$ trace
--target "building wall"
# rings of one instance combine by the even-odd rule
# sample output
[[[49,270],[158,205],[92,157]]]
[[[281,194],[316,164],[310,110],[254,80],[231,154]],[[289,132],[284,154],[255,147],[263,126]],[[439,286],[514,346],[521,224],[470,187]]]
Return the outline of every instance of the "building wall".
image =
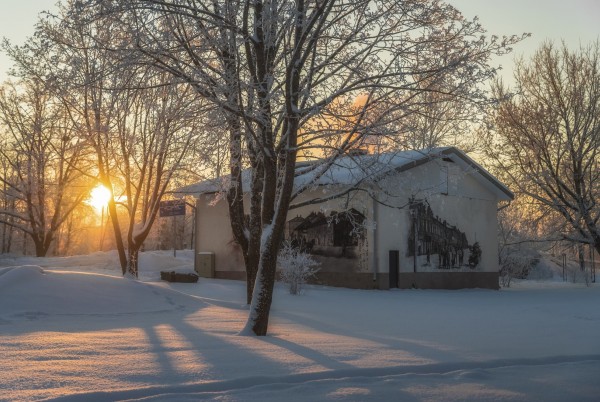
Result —
[[[399,275],[398,286],[402,288],[410,287],[429,288],[445,287],[446,282],[449,288],[470,287],[497,288],[498,257],[497,242],[497,197],[472,176],[475,172],[466,172],[451,162],[436,160],[385,179],[382,188],[403,189],[383,199],[391,207],[378,205],[377,241],[378,245],[377,261],[378,271],[383,276],[389,275],[390,250],[397,250],[399,259]],[[415,262],[414,252],[415,246],[413,234],[414,223],[411,213],[415,209],[422,215],[423,208],[410,208],[412,197],[416,203],[426,207],[431,214],[430,225],[445,227],[447,232],[455,233],[454,238],[462,235],[469,247],[449,238],[437,237],[435,230],[418,228],[417,243],[418,255]],[[481,258],[476,266],[469,265],[470,248],[477,242],[481,249]],[[424,240],[428,234],[430,253],[426,251],[428,246]]]
[[[198,258],[198,253],[203,252],[214,252],[215,278],[232,279],[245,279],[245,270],[243,257],[240,246],[234,240],[230,224],[227,204],[223,200],[215,202],[215,195],[211,194],[201,194],[197,201],[196,235],[195,242],[196,259],[195,263],[197,272],[200,261]]]
[[[339,284],[349,287],[365,287],[363,280],[357,280],[357,276],[368,276],[369,270],[367,231],[365,231],[355,245],[336,245],[335,239],[339,243],[339,238],[334,235],[340,220],[336,213],[353,208],[360,214],[364,216],[370,213],[365,207],[365,196],[359,193],[348,198],[338,199],[316,205],[311,205],[291,210],[288,215],[288,223],[284,232],[285,239],[305,248],[320,263],[318,275],[313,279],[313,283],[333,285]],[[229,221],[229,215],[225,200],[215,201],[215,195],[207,194],[199,197],[197,202],[196,267],[199,272],[198,253],[210,252],[214,253],[215,277],[226,279],[245,279],[244,263],[240,248],[234,240]],[[332,187],[327,189],[320,189],[304,194],[293,202],[298,203],[334,192],[339,192],[339,188]],[[304,230],[296,230],[294,222],[305,222],[310,215],[322,219],[314,225],[305,225]]]
[[[473,287],[498,288],[497,221],[497,198],[492,192],[473,177],[474,172],[466,172],[451,162],[436,160],[391,176],[379,182],[380,189],[370,189],[378,192],[381,203],[374,202],[365,192],[361,191],[325,203],[306,206],[289,211],[285,237],[310,253],[321,265],[313,283],[356,288],[390,288],[390,250],[397,250],[399,270],[397,286],[403,288],[452,288]],[[244,264],[240,249],[233,239],[225,201],[214,202],[214,195],[203,195],[198,198],[196,252],[215,252],[215,278],[245,279]],[[433,250],[431,241],[426,245],[423,229],[418,231],[417,243],[421,248],[417,256],[415,269],[413,222],[410,205],[412,198],[432,213],[429,221],[452,229],[453,239],[462,238],[462,257],[456,246],[443,257],[438,250]],[[357,238],[342,238],[334,232],[348,225],[341,220],[339,212],[352,209],[360,218],[362,231]],[[318,188],[303,195],[293,202],[298,202],[339,192],[341,188]],[[476,266],[469,266],[470,250],[476,241],[481,246],[481,258]],[[427,246],[431,251],[427,257]],[[441,239],[437,244],[440,249]]]
[[[353,288],[377,288],[371,273],[372,265],[370,261],[371,250],[369,236],[370,232],[368,228],[372,226],[372,203],[369,197],[363,192],[355,192],[349,195],[320,204],[310,205],[291,210],[288,215],[288,228],[286,228],[286,239],[293,241],[295,228],[298,235],[302,237],[306,236],[309,243],[312,238],[316,239],[315,246],[306,249],[319,264],[319,270],[310,283]],[[298,203],[318,197],[323,197],[346,190],[341,187],[323,187],[301,195],[294,203]],[[302,231],[302,222],[312,215],[318,214],[326,218],[326,224]]]

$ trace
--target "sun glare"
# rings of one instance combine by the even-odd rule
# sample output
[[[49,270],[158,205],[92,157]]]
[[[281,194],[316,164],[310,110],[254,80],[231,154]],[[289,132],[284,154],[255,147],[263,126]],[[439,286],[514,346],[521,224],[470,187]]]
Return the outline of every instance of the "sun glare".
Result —
[[[105,186],[99,185],[90,191],[90,198],[87,202],[98,211],[101,211],[107,204],[111,196],[110,192]]]

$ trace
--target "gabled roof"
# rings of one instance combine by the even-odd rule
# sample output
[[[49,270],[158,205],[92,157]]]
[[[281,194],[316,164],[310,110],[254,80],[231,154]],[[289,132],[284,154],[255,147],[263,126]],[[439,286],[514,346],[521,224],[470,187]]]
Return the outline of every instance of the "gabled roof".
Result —
[[[509,201],[514,199],[514,193],[506,186],[471,158],[466,155],[465,153],[454,147],[448,147],[440,153],[446,156],[466,170],[471,168],[476,174],[473,176],[480,182],[498,196],[499,200]]]
[[[296,169],[295,187],[300,188],[310,184],[318,186],[343,185],[353,186],[364,182],[368,180],[377,181],[391,174],[408,170],[437,159],[448,159],[455,163],[464,170],[472,172],[474,178],[491,191],[501,200],[514,200],[514,195],[508,188],[462,151],[454,147],[440,147],[430,149],[390,152],[379,154],[347,155],[339,158],[322,174],[322,161],[316,161],[298,162]],[[220,191],[229,180],[229,176],[224,176],[218,179],[205,181],[181,188],[175,192],[198,195],[205,193],[214,193]],[[251,170],[247,169],[242,172],[243,192],[249,191]]]

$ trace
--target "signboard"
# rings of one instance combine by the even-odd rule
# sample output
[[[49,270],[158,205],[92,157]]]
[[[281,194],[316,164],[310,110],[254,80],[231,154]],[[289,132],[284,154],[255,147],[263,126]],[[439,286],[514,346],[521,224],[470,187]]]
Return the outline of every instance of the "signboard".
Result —
[[[185,215],[186,207],[185,200],[170,200],[168,201],[161,201],[159,207],[159,216],[162,217],[176,216]]]

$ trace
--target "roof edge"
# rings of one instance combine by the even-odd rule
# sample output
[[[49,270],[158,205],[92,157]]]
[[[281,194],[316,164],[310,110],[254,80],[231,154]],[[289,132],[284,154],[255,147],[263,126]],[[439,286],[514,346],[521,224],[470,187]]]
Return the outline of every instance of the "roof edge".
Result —
[[[479,174],[498,189],[511,200],[514,200],[515,196],[513,192],[505,185],[497,179],[490,173],[484,168],[474,160],[467,155],[462,151],[455,147],[449,147],[449,148],[442,150],[441,154],[449,156],[454,155],[461,159],[464,162],[476,169]]]

